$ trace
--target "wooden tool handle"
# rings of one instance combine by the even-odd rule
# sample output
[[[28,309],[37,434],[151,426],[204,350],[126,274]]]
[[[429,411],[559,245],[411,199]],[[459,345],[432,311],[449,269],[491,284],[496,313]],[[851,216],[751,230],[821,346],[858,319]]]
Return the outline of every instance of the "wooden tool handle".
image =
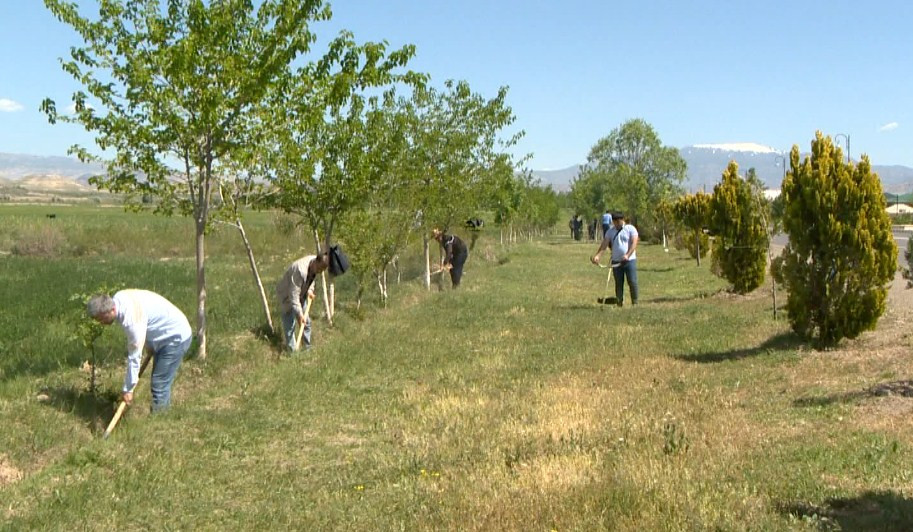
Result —
[[[103,439],[107,439],[117,424],[126,409],[127,403],[121,400],[119,405],[111,421],[107,427],[103,435]],[[150,352],[145,358],[141,365],[140,370],[138,375],[138,379],[142,376],[149,362],[152,358],[152,354]],[[138,386],[139,380],[130,392],[134,393]]]

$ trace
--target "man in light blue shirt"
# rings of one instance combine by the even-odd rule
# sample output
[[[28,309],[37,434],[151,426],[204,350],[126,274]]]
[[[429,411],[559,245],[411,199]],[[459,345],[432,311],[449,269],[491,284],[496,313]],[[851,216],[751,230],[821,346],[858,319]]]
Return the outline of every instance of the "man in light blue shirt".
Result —
[[[612,220],[613,220],[611,212],[608,210],[606,210],[601,219],[602,232],[603,239],[608,231],[609,231],[613,224]]]
[[[191,328],[185,315],[167,299],[151,291],[130,289],[117,292],[113,297],[106,295],[96,295],[88,302],[87,311],[90,317],[107,326],[116,321],[125,330],[127,341],[127,364],[123,390],[123,401],[129,405],[133,399],[133,390],[137,383],[143,349],[146,345],[152,353],[154,365],[151,380],[152,406],[153,412],[167,408],[170,403],[171,388],[178,369],[191,344]]]
[[[605,237],[596,253],[591,259],[594,264],[598,264],[601,253],[607,248],[611,248],[611,260],[616,288],[616,303],[620,308],[623,304],[624,292],[624,279],[627,278],[632,304],[636,306],[638,299],[638,288],[636,266],[636,248],[639,241],[639,234],[634,226],[626,223],[623,213],[614,213],[612,217],[613,227],[605,233]]]

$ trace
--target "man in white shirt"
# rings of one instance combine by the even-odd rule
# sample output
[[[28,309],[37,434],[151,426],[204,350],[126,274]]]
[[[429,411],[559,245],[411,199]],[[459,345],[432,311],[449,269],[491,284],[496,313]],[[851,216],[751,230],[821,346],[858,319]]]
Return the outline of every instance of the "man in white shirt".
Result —
[[[171,388],[178,369],[191,344],[192,332],[186,316],[174,305],[162,296],[150,291],[132,289],[116,292],[113,297],[106,295],[96,295],[88,302],[87,311],[90,317],[107,326],[116,321],[125,331],[127,339],[127,358],[126,373],[123,388],[123,401],[129,405],[133,399],[133,390],[137,382],[143,349],[146,344],[152,353],[154,365],[151,379],[152,409],[153,413],[166,408],[170,405]]]
[[[632,225],[625,223],[625,216],[621,213],[613,213],[612,218],[613,227],[607,231],[599,248],[591,260],[594,264],[598,264],[600,255],[605,248],[611,248],[611,261],[615,280],[617,304],[620,308],[623,304],[624,292],[624,279],[627,278],[632,304],[636,305],[638,301],[638,287],[636,265],[636,248],[639,241],[639,235],[636,228]]]

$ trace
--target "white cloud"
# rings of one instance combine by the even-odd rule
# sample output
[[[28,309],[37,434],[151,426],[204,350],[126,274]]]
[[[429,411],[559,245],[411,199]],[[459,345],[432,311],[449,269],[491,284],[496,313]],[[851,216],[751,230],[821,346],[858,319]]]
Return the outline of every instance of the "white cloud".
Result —
[[[21,104],[15,101],[8,99],[4,98],[0,98],[0,112],[15,112],[23,110],[24,108]]]
[[[891,131],[896,129],[900,126],[898,122],[890,122],[879,127],[879,131],[885,132],[887,131]]]

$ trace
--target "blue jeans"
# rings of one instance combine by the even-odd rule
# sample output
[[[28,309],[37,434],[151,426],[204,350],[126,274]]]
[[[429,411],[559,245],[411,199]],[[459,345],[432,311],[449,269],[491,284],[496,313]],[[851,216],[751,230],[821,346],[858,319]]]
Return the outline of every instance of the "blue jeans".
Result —
[[[615,279],[616,297],[618,306],[623,305],[624,293],[624,279],[627,277],[632,304],[637,304],[638,298],[638,288],[636,266],[636,259],[624,262],[615,268],[613,274]]]
[[[297,314],[293,309],[292,311],[282,313],[282,319],[283,331],[286,347],[293,352],[297,351],[296,346],[296,336]],[[311,319],[307,315],[305,323],[305,327],[302,339],[302,344],[305,349],[310,349],[311,341]]]
[[[191,338],[184,339],[175,338],[165,345],[159,348],[154,354],[154,365],[151,379],[152,411],[156,412],[167,408],[170,403],[172,385],[179,367],[191,344]]]

